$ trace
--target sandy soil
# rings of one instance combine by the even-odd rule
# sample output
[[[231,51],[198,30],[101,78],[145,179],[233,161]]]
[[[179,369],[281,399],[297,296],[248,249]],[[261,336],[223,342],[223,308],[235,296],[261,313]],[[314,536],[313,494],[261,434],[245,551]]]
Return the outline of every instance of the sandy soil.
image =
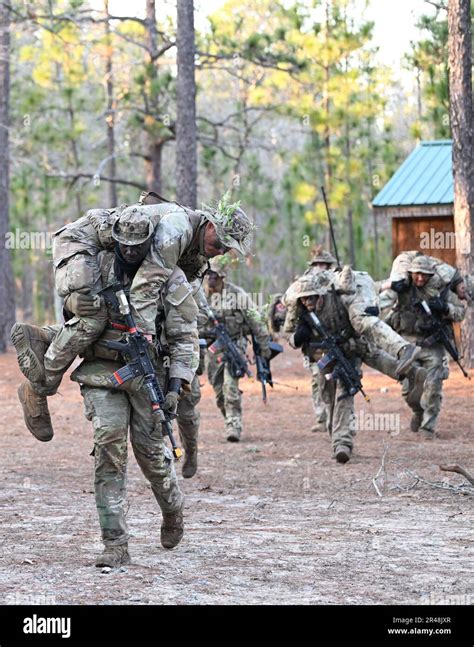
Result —
[[[12,352],[0,357],[1,409],[4,421],[1,446],[0,535],[0,604],[24,603],[199,604],[274,603],[337,604],[472,603],[474,599],[471,574],[474,551],[472,492],[463,476],[439,471],[439,463],[458,463],[474,473],[472,388],[455,366],[447,383],[439,429],[441,438],[426,442],[408,429],[410,414],[399,396],[400,386],[383,376],[367,370],[364,381],[371,403],[357,396],[357,408],[363,412],[364,428],[357,434],[353,459],[344,466],[333,461],[327,434],[309,432],[313,420],[309,373],[303,368],[300,355],[290,350],[274,362],[274,379],[299,387],[297,391],[278,386],[270,393],[268,406],[262,405],[258,383],[242,380],[245,410],[243,442],[236,444],[225,442],[222,421],[206,379],[202,377],[203,388],[200,468],[195,478],[180,481],[187,496],[185,537],[177,549],[168,553],[159,544],[160,513],[130,451],[128,488],[131,566],[105,573],[92,565],[101,546],[94,502],[91,427],[84,417],[78,386],[66,379],[59,394],[49,401],[57,435],[50,443],[39,443],[25,429],[16,392],[21,377]],[[393,414],[391,430],[369,430],[374,413]],[[413,474],[439,487],[416,480]]]

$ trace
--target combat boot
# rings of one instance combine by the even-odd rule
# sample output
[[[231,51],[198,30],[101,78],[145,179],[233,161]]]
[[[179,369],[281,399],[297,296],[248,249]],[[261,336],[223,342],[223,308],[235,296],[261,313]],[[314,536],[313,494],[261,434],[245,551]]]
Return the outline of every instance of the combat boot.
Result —
[[[32,382],[41,382],[45,380],[44,357],[45,353],[53,338],[53,334],[46,331],[39,327],[23,323],[15,323],[11,330],[10,337],[16,351],[18,364],[20,369],[26,378]]]
[[[35,392],[30,382],[26,380],[22,383],[18,389],[18,396],[23,409],[24,420],[27,428],[37,439],[43,442],[50,441],[54,435],[46,397]]]
[[[336,449],[334,455],[338,463],[344,464],[350,460],[351,453],[351,449],[347,446],[343,445],[339,445]]]
[[[191,478],[195,475],[198,466],[197,461],[197,447],[190,450],[185,449],[185,460],[182,469],[182,474],[184,478]]]
[[[439,437],[437,432],[433,430],[428,429],[424,429],[420,427],[420,433],[422,437],[426,440],[434,440],[434,439]]]
[[[317,422],[311,427],[310,431],[314,433],[321,432],[325,432],[327,431],[327,427],[325,422]]]
[[[171,549],[178,545],[182,538],[184,533],[184,522],[183,518],[184,500],[177,512],[167,513],[163,512],[163,521],[161,527],[161,543],[164,548]]]
[[[418,432],[422,422],[423,416],[423,412],[422,410],[420,411],[416,411],[412,416],[410,424],[410,430],[415,433]]]
[[[125,544],[117,546],[106,546],[102,554],[96,559],[95,564],[96,567],[108,567],[113,568],[132,563],[128,550],[128,545]]]
[[[420,355],[422,348],[413,344],[409,344],[401,349],[399,356],[399,359],[395,371],[400,380],[405,377],[408,370],[417,357]]]

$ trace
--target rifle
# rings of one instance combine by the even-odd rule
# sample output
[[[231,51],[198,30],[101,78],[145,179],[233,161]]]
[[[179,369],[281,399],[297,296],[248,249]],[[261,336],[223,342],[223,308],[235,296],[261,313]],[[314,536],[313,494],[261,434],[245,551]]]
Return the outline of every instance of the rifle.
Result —
[[[346,393],[338,397],[339,400],[352,396],[360,392],[368,403],[371,399],[365,394],[359,373],[345,355],[338,345],[338,341],[336,336],[328,333],[320,320],[314,312],[307,312],[307,318],[322,340],[321,342],[313,343],[311,345],[317,348],[321,348],[325,349],[325,354],[317,363],[318,368],[322,370],[332,363],[335,364],[333,371],[326,379],[335,380],[339,379],[342,383]]]
[[[265,405],[267,402],[266,384],[269,384],[273,389],[273,381],[270,366],[270,359],[267,359],[262,356],[260,345],[253,333],[251,333],[252,344],[255,357],[255,361],[257,372],[257,380],[261,382],[262,388],[262,399]],[[271,359],[278,354],[283,351],[283,347],[278,343],[270,341],[269,346],[272,351],[272,355]]]
[[[130,311],[130,306],[122,285],[118,283],[100,291],[108,305],[123,315],[126,325],[111,322],[111,326],[126,333],[128,340],[121,342],[105,341],[107,348],[118,351],[129,360],[127,364],[112,374],[109,379],[112,385],[117,387],[131,379],[140,376],[144,377],[144,384],[150,400],[153,413],[162,425],[163,433],[169,437],[175,459],[180,460],[183,451],[178,447],[173,435],[171,420],[177,416],[163,411],[162,406],[165,399],[155,372],[150,352],[150,344],[142,333],[138,331],[133,317]]]
[[[428,315],[431,328],[434,332],[421,343],[421,347],[429,347],[438,342],[442,344],[451,357],[457,364],[466,378],[471,380],[471,378],[460,362],[460,357],[454,338],[451,322],[447,325],[443,325],[441,319],[433,313],[426,300],[422,300],[417,303],[423,309],[425,314]],[[449,329],[451,335],[448,335],[447,329]]]
[[[230,373],[233,377],[240,378],[246,375],[252,378],[252,374],[248,366],[248,362],[239,349],[237,345],[230,337],[223,323],[219,323],[213,311],[209,307],[209,317],[213,324],[212,334],[217,338],[207,349],[213,354],[223,351],[223,357],[218,359],[217,362],[227,361]]]
[[[327,214],[330,231],[333,246],[337,262],[337,268],[339,271],[342,267],[339,258],[333,226],[328,204],[325,191],[324,186],[321,186],[321,189]]]

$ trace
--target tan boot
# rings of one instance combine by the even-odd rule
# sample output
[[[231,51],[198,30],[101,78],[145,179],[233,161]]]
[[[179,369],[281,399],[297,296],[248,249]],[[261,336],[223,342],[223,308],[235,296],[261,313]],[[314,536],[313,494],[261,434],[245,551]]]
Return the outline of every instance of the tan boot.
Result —
[[[163,521],[161,527],[161,543],[164,548],[171,549],[178,545],[182,538],[184,533],[184,522],[183,517],[184,501],[178,511],[170,513],[163,513]]]
[[[26,425],[29,431],[39,440],[43,442],[50,441],[54,435],[46,397],[35,392],[30,382],[26,380],[22,383],[18,389],[18,396],[23,409],[24,419]]]
[[[182,474],[184,478],[192,478],[195,474],[197,470],[198,465],[197,460],[197,447],[192,450],[185,450],[185,460],[182,469]]]
[[[125,544],[117,546],[106,546],[102,554],[96,559],[95,566],[98,567],[109,567],[113,568],[132,563],[128,550],[128,545]]]
[[[24,323],[15,323],[11,330],[10,337],[16,351],[18,364],[20,369],[27,379],[33,382],[43,382],[45,377],[44,360],[44,356],[47,349],[52,340],[53,335],[43,330],[42,328]]]
[[[310,431],[314,433],[322,432],[326,432],[327,430],[326,422],[317,422],[311,427]]]

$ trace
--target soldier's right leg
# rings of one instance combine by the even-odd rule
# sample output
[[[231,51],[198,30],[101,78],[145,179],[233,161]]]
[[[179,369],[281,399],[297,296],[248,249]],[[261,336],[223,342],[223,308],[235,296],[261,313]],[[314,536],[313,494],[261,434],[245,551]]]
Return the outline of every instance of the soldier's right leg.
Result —
[[[147,392],[142,391],[129,393],[132,409],[130,423],[131,443],[137,461],[143,473],[149,482],[156,500],[162,512],[163,520],[161,527],[161,544],[168,549],[174,548],[182,539],[184,531],[183,511],[184,507],[184,497],[180,490],[174,465],[174,459],[171,451],[166,445],[163,437],[161,424],[153,414]]]
[[[43,395],[49,395],[56,393],[63,376],[76,357],[97,341],[104,330],[107,322],[105,312],[101,312],[97,317],[74,317],[65,323],[54,337],[45,354],[44,359],[45,374]],[[34,386],[38,391],[42,388]]]
[[[214,390],[216,397],[216,403],[225,419],[226,413],[224,399],[223,385],[224,381],[224,370],[225,366],[224,362],[220,363],[217,362],[214,356],[208,353],[209,360],[208,361],[208,379]]]
[[[201,398],[201,393],[199,381],[199,376],[195,375],[190,385],[191,391],[186,394],[178,403],[177,412],[177,420],[180,437],[185,451],[185,460],[183,464],[182,471],[183,477],[190,478],[197,472],[198,437],[200,418],[200,414],[197,408]]]
[[[346,463],[350,458],[353,447],[353,438],[355,434],[355,416],[354,397],[352,396],[339,400],[337,399],[345,392],[338,380],[335,395],[332,428],[332,443],[334,456],[339,463]]]
[[[83,318],[75,317],[62,326],[39,328],[25,324],[16,324],[12,329],[11,337],[17,351],[18,362],[21,370],[26,376],[30,375],[29,381],[24,383],[19,387],[18,394],[23,410],[25,423],[30,432],[40,441],[50,441],[54,435],[46,397],[56,394],[64,374],[71,365],[76,357],[99,338],[106,325],[106,319],[102,316],[96,318]],[[38,368],[41,364],[44,370],[40,377]],[[23,350],[26,344],[30,345],[30,351]],[[34,355],[35,361],[31,361]]]
[[[242,395],[239,388],[239,378],[234,377],[230,372],[227,363],[224,370],[223,392],[224,394],[224,403],[226,414],[226,437],[229,442],[239,442],[242,432]]]
[[[310,363],[311,377],[312,397],[313,407],[316,419],[315,423],[311,429],[312,432],[327,431],[327,421],[328,415],[326,405],[322,398],[320,390],[320,372],[315,361]]]
[[[103,542],[105,546],[104,552],[96,561],[96,566],[116,566],[129,563],[128,546],[128,535],[124,507],[126,494],[127,436],[130,413],[130,404],[126,393],[104,388],[82,386],[81,391],[84,401],[86,419],[92,421],[94,432],[94,449],[95,471],[94,483],[96,504]]]
[[[47,403],[47,397],[36,391],[35,386],[44,379],[44,355],[55,334],[59,331],[61,325],[40,327],[22,323],[14,323],[11,332],[11,339],[17,353],[17,359],[19,366],[23,373],[28,379],[18,387],[18,396],[22,406],[25,424],[28,429],[39,441],[46,442],[51,440],[54,434]]]
[[[353,437],[355,433],[354,408],[354,396],[338,400],[338,398],[345,392],[339,381],[326,380],[324,373],[320,372],[321,377],[320,381],[321,393],[323,399],[327,406],[329,416],[328,423],[328,430],[331,436],[333,455],[339,463],[346,463],[350,458],[353,446]]]

